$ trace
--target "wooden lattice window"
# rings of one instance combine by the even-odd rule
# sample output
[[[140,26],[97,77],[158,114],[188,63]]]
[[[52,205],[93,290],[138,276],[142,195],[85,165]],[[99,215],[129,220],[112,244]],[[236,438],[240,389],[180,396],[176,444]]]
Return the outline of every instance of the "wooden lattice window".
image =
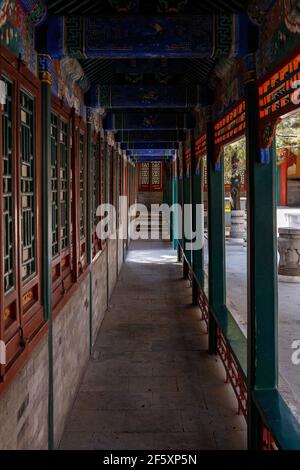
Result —
[[[22,357],[22,352],[27,349],[44,323],[43,310],[41,303],[41,197],[41,188],[39,184],[41,177],[41,147],[39,137],[41,128],[38,116],[40,108],[40,88],[36,78],[21,65],[18,67],[9,54],[1,48],[0,55],[0,77],[5,93],[4,103],[0,104],[0,154],[2,159],[0,169],[0,234],[1,238],[0,249],[0,273],[2,281],[0,292],[0,340],[4,341],[6,346],[6,365],[0,365],[0,376],[5,375],[17,359]]]
[[[162,190],[162,164],[159,162],[155,162],[151,164],[151,191],[153,191],[158,190],[158,191]]]
[[[35,182],[35,148],[34,125],[34,98],[25,91],[20,91],[20,113],[21,119],[20,134],[20,155],[21,159],[20,164],[20,185],[21,189],[20,193],[21,203],[21,239],[22,261],[21,266],[22,280],[25,281],[32,277],[36,272],[36,228],[37,224],[35,206],[36,201]]]
[[[104,140],[101,140],[100,150],[101,154],[101,199],[101,203],[105,203],[106,201],[106,152],[106,144]]]
[[[92,204],[92,213],[93,235],[93,251],[94,257],[101,248],[101,240],[98,239],[96,231],[97,225],[99,221],[99,217],[96,215],[98,206],[101,204],[101,155],[99,137],[96,135],[94,135],[92,141],[92,176],[93,174],[92,183],[92,191],[93,195]]]
[[[69,191],[69,163],[68,140],[68,124],[61,119],[60,128],[60,195],[61,217],[61,228],[60,232],[61,244],[61,249],[63,250],[69,247],[69,202],[70,198]]]
[[[87,213],[86,209],[87,189],[86,140],[86,128],[84,123],[81,118],[75,115],[73,110],[71,122],[72,128],[71,147],[72,145],[71,153],[72,189],[71,193],[72,203],[72,252],[73,274],[73,279],[76,281],[86,268],[87,264],[86,249],[86,227],[87,229],[86,217]]]
[[[79,148],[79,193],[80,215],[79,219],[80,225],[80,238],[84,240],[85,234],[85,159],[84,138],[84,134],[80,131]]]
[[[57,116],[53,113],[51,113],[51,195],[52,217],[52,258],[58,255],[60,250],[59,249],[59,199],[58,201],[59,195],[59,176],[58,147],[58,120]]]
[[[98,218],[96,214],[97,209],[100,203],[100,157],[99,146],[97,141],[94,141],[92,147],[93,170],[93,221],[94,227],[96,227],[98,220]]]
[[[162,162],[143,162],[139,164],[139,191],[141,192],[158,191],[162,191],[163,187],[162,174]]]
[[[3,227],[4,243],[3,247],[4,251],[4,293],[6,294],[15,287],[15,269],[14,265],[15,261],[14,248],[14,172],[13,145],[14,136],[13,133],[13,83],[9,80],[3,77],[2,80],[6,88],[6,99],[2,114],[2,139],[3,191]]]
[[[70,205],[71,197],[72,178],[69,158],[70,152],[69,113],[67,109],[62,108],[54,97],[52,99],[51,126],[51,195],[52,217],[52,278],[53,306],[55,307],[67,292],[72,283],[72,275],[71,230],[72,225]]]

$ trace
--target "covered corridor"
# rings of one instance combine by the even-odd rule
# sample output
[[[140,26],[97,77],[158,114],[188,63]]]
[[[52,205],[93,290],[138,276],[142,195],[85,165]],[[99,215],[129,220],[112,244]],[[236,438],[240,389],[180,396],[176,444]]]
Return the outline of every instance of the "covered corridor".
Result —
[[[0,4],[0,450],[115,449],[229,450],[300,450],[300,333],[299,324],[300,246],[300,21],[299,0],[2,0]]]
[[[168,242],[138,241],[132,244],[107,310],[90,359],[71,412],[67,420],[59,449],[175,450],[246,449],[246,423],[243,416],[237,414],[237,402],[230,385],[225,382],[225,372],[220,359],[207,353],[207,331],[199,309],[191,306],[191,290],[189,281],[183,279],[181,263],[177,263],[177,255]]]

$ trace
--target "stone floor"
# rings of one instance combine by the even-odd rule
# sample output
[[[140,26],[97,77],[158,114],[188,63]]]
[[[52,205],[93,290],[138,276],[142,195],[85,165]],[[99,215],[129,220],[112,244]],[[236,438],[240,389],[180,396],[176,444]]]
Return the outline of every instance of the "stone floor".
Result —
[[[296,340],[300,341],[300,284],[295,284],[282,282],[278,282],[278,331],[279,341],[278,346],[279,368],[279,389],[295,414],[300,422],[300,365],[293,364],[291,358],[293,353],[292,344]],[[226,268],[227,306],[238,322],[246,336],[247,324],[247,248],[245,244],[227,240],[225,245],[226,255]],[[206,244],[205,251],[206,271],[208,262]]]
[[[191,290],[187,282],[182,279],[182,271],[169,244],[161,242],[141,241],[132,245],[97,339],[94,350],[65,429],[60,449],[147,449],[158,450],[244,449],[246,445],[246,427],[244,418],[236,414],[237,405],[231,387],[224,382],[225,374],[219,360],[207,354],[207,338],[198,308],[191,307]]]

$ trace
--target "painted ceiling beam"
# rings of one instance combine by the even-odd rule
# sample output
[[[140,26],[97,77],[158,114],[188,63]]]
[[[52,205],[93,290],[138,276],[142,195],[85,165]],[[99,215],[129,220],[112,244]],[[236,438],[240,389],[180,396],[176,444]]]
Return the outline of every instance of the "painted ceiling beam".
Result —
[[[148,108],[194,108],[200,101],[200,87],[196,86],[164,85],[145,86],[133,85],[101,85],[98,87],[98,105],[104,108],[116,109],[125,108],[139,108],[143,109]]]
[[[248,31],[251,22],[245,14],[216,14],[208,15],[140,16],[136,15],[107,17],[95,15],[87,16],[49,16],[45,23],[46,39],[42,45],[37,42],[38,51],[49,54],[52,58],[61,58],[67,55],[72,58],[105,58],[109,59],[132,58],[186,58],[239,57],[244,55],[248,50]]]
[[[162,60],[156,59],[149,61],[132,59],[134,60],[127,61],[118,61],[113,64],[114,70],[116,74],[129,74],[133,73],[150,74],[169,73],[176,74],[182,74],[183,61],[175,61],[163,59]]]
[[[115,134],[115,138],[116,142],[125,142],[129,143],[138,142],[165,142],[176,141],[181,142],[186,140],[186,132],[179,130],[181,131],[119,131]]]
[[[39,26],[45,20],[47,13],[47,9],[43,0],[18,0],[18,1],[21,5],[27,14],[29,18],[29,21],[35,26]],[[1,11],[1,6],[0,9]]]
[[[164,157],[154,157],[142,156],[140,157],[135,158],[130,158],[132,161],[137,162],[144,162],[161,161],[169,161],[173,160],[173,157],[168,156]]]
[[[178,142],[158,142],[160,141],[152,142],[141,142],[135,141],[137,142],[121,142],[121,150],[133,150],[154,149],[171,149],[178,150],[179,146]]]
[[[166,150],[158,149],[142,149],[140,150],[127,150],[126,153],[127,156],[136,157],[143,156],[147,156],[151,157],[153,156],[157,157],[164,156],[171,156],[175,155],[175,150],[165,149]]]
[[[151,130],[155,129],[168,130],[191,129],[195,127],[195,119],[192,115],[185,113],[160,113],[128,113],[124,114],[108,113],[104,121],[104,129],[109,130]]]

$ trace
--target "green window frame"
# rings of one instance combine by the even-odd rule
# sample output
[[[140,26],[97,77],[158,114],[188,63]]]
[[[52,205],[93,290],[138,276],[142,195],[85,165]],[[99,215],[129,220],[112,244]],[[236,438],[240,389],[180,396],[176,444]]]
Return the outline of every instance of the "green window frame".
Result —
[[[85,238],[85,163],[84,134],[80,131],[79,142],[79,205],[80,209],[79,214],[80,238],[81,240]]]
[[[14,159],[13,150],[14,146],[13,115],[14,87],[13,82],[5,77],[0,78],[5,85],[6,91],[6,98],[2,113],[2,164],[3,196],[3,230],[4,244],[3,242],[4,274],[3,287],[5,295],[16,287],[15,271],[14,264],[15,266],[14,229],[15,222],[14,207],[14,180],[15,176],[14,171]]]
[[[52,112],[51,115],[51,182],[51,194],[52,216],[52,257],[54,258],[59,255],[60,251],[59,223],[59,167],[58,144],[58,128],[59,124],[57,115]]]
[[[36,204],[35,175],[35,124],[34,120],[35,104],[35,98],[24,90],[20,90],[20,176],[21,221],[21,264],[22,278],[23,282],[28,280],[35,274],[37,269],[36,250],[36,212],[35,208]]]
[[[70,199],[69,192],[69,163],[68,140],[68,123],[62,120],[60,122],[60,203],[61,215],[60,219],[61,227],[60,233],[61,245],[62,250],[69,248],[69,203]]]

